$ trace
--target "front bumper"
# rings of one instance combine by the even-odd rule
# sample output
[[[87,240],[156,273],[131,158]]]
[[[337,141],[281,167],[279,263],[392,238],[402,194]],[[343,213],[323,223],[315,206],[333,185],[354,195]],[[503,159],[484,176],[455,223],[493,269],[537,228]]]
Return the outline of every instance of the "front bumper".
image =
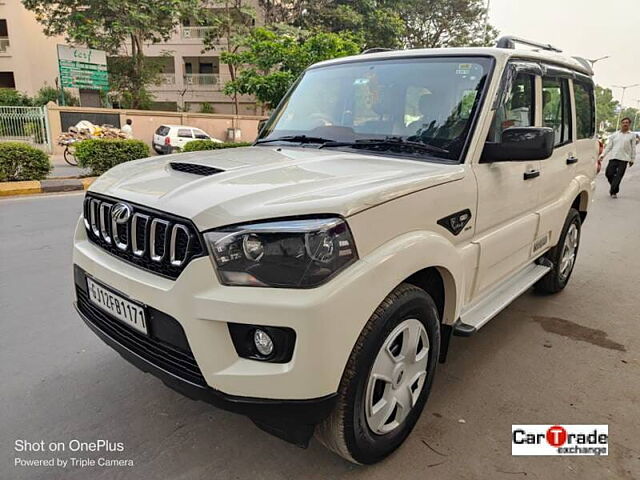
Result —
[[[331,394],[320,398],[303,400],[287,400],[254,398],[229,395],[208,386],[200,381],[196,373],[185,372],[181,375],[166,364],[152,361],[154,353],[160,350],[157,345],[170,345],[160,340],[145,343],[134,330],[88,304],[83,293],[86,288],[86,274],[76,266],[74,273],[78,299],[75,303],[76,311],[92,331],[125,359],[140,369],[157,377],[170,388],[192,399],[204,401],[222,409],[248,416],[261,428],[287,441],[302,446],[306,446],[316,424],[328,416],[335,404],[336,394]],[[184,364],[189,361],[178,357],[182,349],[177,348],[171,352],[173,357]],[[156,317],[161,313],[154,310]]]

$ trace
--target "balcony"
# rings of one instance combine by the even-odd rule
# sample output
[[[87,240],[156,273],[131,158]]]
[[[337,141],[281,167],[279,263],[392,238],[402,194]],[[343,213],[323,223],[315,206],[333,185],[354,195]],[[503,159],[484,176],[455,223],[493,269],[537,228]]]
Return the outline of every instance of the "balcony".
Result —
[[[181,31],[181,39],[202,39],[206,36],[207,32],[212,30],[212,27],[208,26],[182,26]]]
[[[0,53],[4,54],[8,53],[8,49],[10,45],[10,42],[8,37],[4,36],[0,38]]]
[[[220,74],[184,74],[184,83],[185,87],[190,87],[198,89],[204,89],[209,90],[220,91],[223,85],[220,84]]]
[[[161,73],[159,76],[159,81],[158,85],[165,86],[172,86],[176,84],[176,77],[175,73]]]

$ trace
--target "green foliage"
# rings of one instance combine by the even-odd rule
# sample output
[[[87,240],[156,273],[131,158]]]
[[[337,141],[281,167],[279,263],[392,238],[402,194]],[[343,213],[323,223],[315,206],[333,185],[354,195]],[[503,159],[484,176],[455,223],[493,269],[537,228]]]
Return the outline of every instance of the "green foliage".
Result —
[[[215,112],[214,107],[208,102],[203,102],[200,106],[200,113],[207,114],[211,114]]]
[[[154,82],[153,77],[143,52],[143,45],[168,40],[182,19],[188,17],[199,18],[205,10],[201,0],[60,0],[53,2],[46,0],[21,0],[25,7],[34,12],[38,21],[43,24],[45,34],[49,36],[65,35],[68,42],[106,51],[108,55],[116,56],[128,41],[127,49],[130,53],[130,61],[121,63],[115,81],[115,87],[124,95],[125,91],[131,108],[140,108],[148,101],[149,93],[146,87]],[[124,76],[130,77],[127,83],[122,80]]]
[[[165,67],[162,58],[144,57],[138,65],[139,60],[131,57],[114,56],[108,58],[108,63],[110,86],[112,92],[111,99],[117,102],[121,108],[130,108],[150,110],[155,98],[149,90],[149,86],[157,84],[161,81],[161,73]],[[133,70],[137,70],[136,74],[132,75]]]
[[[485,0],[401,0],[393,3],[398,5],[396,9],[405,26],[405,31],[401,41],[407,48],[433,48],[467,46],[489,46],[493,44],[498,33],[496,29],[489,25],[485,29],[486,9]]]
[[[148,145],[141,141],[128,139],[124,140],[120,139],[91,139],[78,142],[74,144],[76,157],[78,161],[78,165],[83,168],[90,168],[93,175],[100,175],[116,165],[133,160],[148,157],[150,153]]]
[[[365,47],[407,48],[490,45],[497,35],[497,31],[489,25],[485,26],[486,0],[260,0],[259,2],[265,12],[265,22],[269,25],[280,23],[287,23],[307,29],[338,33],[348,31],[362,40]]]
[[[43,106],[50,102],[60,103],[60,90],[54,87],[45,85],[39,89],[33,100],[33,104],[37,106]],[[73,95],[70,91],[65,89],[64,92],[64,105],[69,106],[79,106],[79,99]]]
[[[225,143],[220,143],[209,140],[194,140],[186,143],[181,152],[203,151],[206,150],[213,150],[231,148],[243,147],[253,145],[249,142]]]
[[[597,85],[595,89],[596,113],[596,120],[598,124],[598,129],[602,126],[607,131],[615,131],[617,118],[616,112],[619,104],[619,102],[613,98],[613,93],[611,89],[602,87]]]
[[[305,13],[293,19],[293,24],[306,29],[317,29],[332,33],[348,32],[360,39],[365,48],[377,47],[396,48],[402,48],[401,40],[406,29],[405,25],[399,13],[399,9],[405,0],[309,0],[302,3],[301,7]]]
[[[0,106],[33,106],[33,100],[29,96],[14,89],[6,88],[0,88]]]
[[[321,33],[311,34],[300,30],[280,32],[256,27],[242,42],[242,49],[236,53],[223,52],[222,58],[224,62],[235,66],[238,72],[236,79],[226,83],[224,90],[227,95],[240,94],[255,95],[256,99],[268,108],[272,108],[276,106],[299,75],[311,64],[328,59],[357,54],[361,47],[350,33]]]
[[[255,23],[256,14],[253,8],[249,6],[247,0],[224,0],[221,7],[211,10],[207,10],[205,14],[201,16],[201,24],[210,27],[203,39],[203,53],[212,50],[218,50],[220,44],[228,52],[232,54],[237,53],[242,43],[242,39],[250,33]],[[233,100],[235,116],[239,114],[239,100],[237,91],[231,91],[226,95],[230,95]],[[232,81],[236,81],[236,64],[228,64],[227,68]]]
[[[48,174],[52,168],[47,154],[40,150],[25,143],[13,142],[0,142],[0,181],[43,180]]]

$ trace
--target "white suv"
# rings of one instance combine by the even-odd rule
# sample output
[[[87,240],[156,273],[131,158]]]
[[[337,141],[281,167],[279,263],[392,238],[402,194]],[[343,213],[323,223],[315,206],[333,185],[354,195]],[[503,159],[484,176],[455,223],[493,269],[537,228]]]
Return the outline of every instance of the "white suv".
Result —
[[[194,140],[210,140],[214,142],[221,143],[221,141],[211,136],[199,128],[182,125],[160,125],[154,133],[152,144],[155,151],[160,154],[179,152],[188,143]]]
[[[323,444],[351,461],[366,464],[378,461],[401,445],[417,421],[429,395],[438,361],[444,362],[451,336],[470,336],[529,287],[553,294],[566,286],[576,261],[581,231],[593,193],[597,162],[592,71],[585,61],[561,55],[542,45],[537,52],[513,48],[514,38],[504,38],[497,47],[378,52],[324,62],[310,67],[272,116],[253,147],[152,158],[118,165],[90,186],[74,239],[75,286],[78,312],[93,331],[129,361],[188,396],[249,416],[258,426],[285,440],[305,447],[314,433]]]

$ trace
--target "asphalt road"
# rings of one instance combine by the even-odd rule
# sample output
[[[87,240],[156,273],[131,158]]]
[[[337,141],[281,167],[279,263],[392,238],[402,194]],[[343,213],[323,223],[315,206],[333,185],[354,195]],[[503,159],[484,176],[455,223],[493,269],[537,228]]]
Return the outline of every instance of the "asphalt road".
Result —
[[[159,381],[129,365],[85,327],[72,308],[71,249],[72,230],[79,213],[81,194],[0,200],[0,478],[5,479],[314,479],[566,479],[640,479],[640,166],[630,170],[618,200],[609,199],[601,174],[597,198],[584,228],[578,263],[568,288],[559,295],[542,297],[528,292],[473,337],[453,339],[448,364],[439,366],[431,398],[414,432],[399,451],[381,464],[369,467],[354,466],[323,449],[315,440],[306,451],[284,443],[255,428],[249,420],[179,396]],[[609,424],[611,454],[607,457],[511,457],[511,424],[551,424]],[[124,452],[101,454],[97,452],[53,454],[14,452],[15,440],[52,442],[111,440],[124,443]],[[132,459],[133,467],[14,467],[15,460],[57,457]]]

